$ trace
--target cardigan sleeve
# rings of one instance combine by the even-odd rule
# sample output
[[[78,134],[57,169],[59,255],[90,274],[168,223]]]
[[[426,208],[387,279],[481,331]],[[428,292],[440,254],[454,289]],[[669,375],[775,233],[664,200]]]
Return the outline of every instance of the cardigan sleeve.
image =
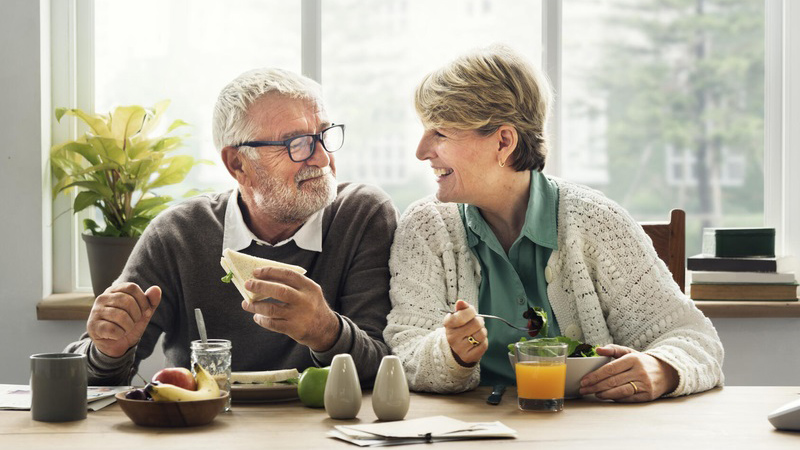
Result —
[[[607,313],[606,321],[615,343],[637,349],[664,361],[676,369],[680,379],[677,388],[666,396],[678,396],[704,391],[723,384],[724,378],[722,371],[724,352],[721,342],[713,325],[676,284],[664,262],[658,257],[648,236],[626,211],[609,201],[598,208],[596,217],[601,221],[597,228],[607,230],[597,235],[610,237],[595,241],[594,245],[600,249],[596,273],[597,285],[605,287],[600,295]]]
[[[442,309],[449,310],[464,290],[458,287],[475,283],[464,283],[465,275],[472,270],[456,262],[465,260],[461,250],[469,250],[461,243],[454,245],[446,225],[433,202],[420,205],[412,205],[400,221],[392,247],[389,265],[391,274],[390,295],[392,307],[384,334],[385,341],[402,361],[412,390],[441,393],[452,393],[465,391],[476,387],[480,379],[479,366],[463,367],[455,359],[446,338],[442,322],[445,314]],[[478,297],[464,295],[464,300],[475,301]]]

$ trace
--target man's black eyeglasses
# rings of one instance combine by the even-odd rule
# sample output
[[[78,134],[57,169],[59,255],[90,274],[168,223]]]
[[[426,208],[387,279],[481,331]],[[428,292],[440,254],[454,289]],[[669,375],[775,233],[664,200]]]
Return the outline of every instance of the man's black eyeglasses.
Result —
[[[292,137],[283,141],[252,141],[243,143],[236,146],[237,148],[243,146],[255,147],[270,146],[285,146],[289,154],[291,160],[295,162],[301,162],[311,158],[316,148],[317,142],[321,142],[324,149],[329,153],[335,152],[343,146],[345,124],[335,124],[315,134],[306,134]]]

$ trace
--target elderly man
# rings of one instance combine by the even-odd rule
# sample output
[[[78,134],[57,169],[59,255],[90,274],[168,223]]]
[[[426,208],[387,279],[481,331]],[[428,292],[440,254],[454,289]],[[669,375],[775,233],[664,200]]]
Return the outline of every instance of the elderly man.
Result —
[[[192,311],[196,308],[203,310],[209,338],[231,339],[233,371],[265,370],[328,365],[336,353],[351,353],[363,383],[372,381],[381,358],[390,352],[381,336],[390,307],[388,257],[398,215],[390,199],[380,190],[365,185],[336,182],[334,152],[344,144],[344,126],[330,122],[322,102],[318,83],[279,68],[246,72],[230,83],[220,94],[214,112],[214,140],[227,170],[237,180],[237,190],[192,198],[161,213],[142,235],[117,283],[96,299],[87,324],[87,332],[66,350],[88,354],[90,384],[128,384],[142,359],[149,356],[162,332],[167,366],[190,366],[190,340],[200,339]],[[260,269],[246,289],[283,302],[245,302],[234,285],[221,282],[220,255],[225,248],[306,268],[306,276],[281,268]]]

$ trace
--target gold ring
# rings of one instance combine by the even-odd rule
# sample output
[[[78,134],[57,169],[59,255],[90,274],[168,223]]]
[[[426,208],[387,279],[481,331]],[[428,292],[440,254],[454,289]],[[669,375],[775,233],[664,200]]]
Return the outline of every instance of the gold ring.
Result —
[[[636,395],[638,393],[638,389],[636,385],[633,381],[629,381],[628,383],[633,387],[634,391],[634,395]]]
[[[473,337],[472,336],[468,336],[467,338],[468,342],[474,346],[476,346],[480,345],[480,342]]]

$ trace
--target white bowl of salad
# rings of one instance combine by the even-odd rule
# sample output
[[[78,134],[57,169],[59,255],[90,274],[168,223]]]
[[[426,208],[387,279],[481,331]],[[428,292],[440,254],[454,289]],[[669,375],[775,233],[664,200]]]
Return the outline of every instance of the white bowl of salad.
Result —
[[[564,336],[559,336],[555,338],[543,338],[546,339],[552,339],[558,342],[562,342],[568,345],[568,351],[565,388],[565,398],[570,399],[580,398],[580,381],[587,374],[599,368],[603,365],[611,361],[611,357],[597,355],[595,346],[576,341]],[[516,356],[514,353],[514,343],[510,343],[508,347],[509,351],[508,356],[513,369],[515,369],[516,363]],[[523,337],[521,341],[528,340]]]

